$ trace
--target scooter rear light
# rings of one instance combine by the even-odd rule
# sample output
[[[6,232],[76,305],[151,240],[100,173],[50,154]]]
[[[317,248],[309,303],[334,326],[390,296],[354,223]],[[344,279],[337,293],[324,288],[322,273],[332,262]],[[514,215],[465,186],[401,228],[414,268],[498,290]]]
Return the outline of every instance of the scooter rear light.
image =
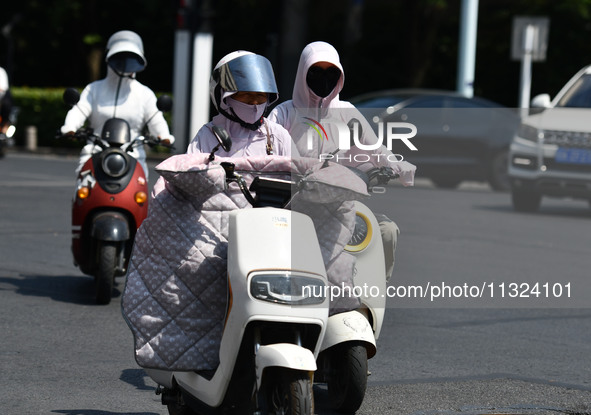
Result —
[[[135,202],[140,205],[144,203],[148,200],[148,197],[146,193],[142,191],[138,191],[140,192],[136,192],[134,196]]]
[[[77,191],[77,197],[82,200],[83,200],[89,197],[90,193],[90,189],[86,186],[82,186],[84,187],[80,187]]]

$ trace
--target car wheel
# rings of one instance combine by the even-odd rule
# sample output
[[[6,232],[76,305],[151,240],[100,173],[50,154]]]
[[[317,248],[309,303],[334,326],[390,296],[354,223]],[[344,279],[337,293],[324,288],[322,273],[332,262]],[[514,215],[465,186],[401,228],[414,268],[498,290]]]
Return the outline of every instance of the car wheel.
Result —
[[[511,189],[510,180],[508,174],[508,160],[509,156],[507,151],[503,151],[498,153],[492,157],[489,169],[489,183],[492,189],[496,191],[507,191]]]
[[[454,189],[458,187],[462,181],[462,179],[451,177],[431,177],[431,181],[435,184],[436,187],[441,188],[450,189]]]
[[[534,212],[538,210],[541,203],[542,195],[538,193],[531,191],[527,191],[512,189],[512,203],[515,210],[521,212]]]

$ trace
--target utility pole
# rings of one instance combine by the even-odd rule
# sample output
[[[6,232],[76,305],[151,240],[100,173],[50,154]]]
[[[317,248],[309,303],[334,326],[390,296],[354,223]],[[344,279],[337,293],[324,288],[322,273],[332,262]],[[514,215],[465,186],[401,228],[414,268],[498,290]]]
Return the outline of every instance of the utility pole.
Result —
[[[462,0],[461,13],[460,39],[458,61],[457,88],[457,92],[467,97],[472,97],[474,93],[473,83],[474,85],[476,46],[478,14],[478,10],[479,0]]]
[[[513,19],[512,39],[511,50],[512,60],[521,61],[521,68],[519,92],[519,108],[526,109],[530,108],[530,101],[532,77],[532,62],[545,61],[548,40],[549,26],[549,18],[545,17],[517,16]]]
[[[179,6],[177,14],[177,29],[175,33],[175,40],[173,92],[175,103],[173,110],[173,132],[176,138],[176,153],[184,153],[190,141],[194,137],[201,126],[209,121],[210,100],[209,93],[209,80],[212,68],[213,38],[212,22],[213,12],[210,0],[179,0]]]

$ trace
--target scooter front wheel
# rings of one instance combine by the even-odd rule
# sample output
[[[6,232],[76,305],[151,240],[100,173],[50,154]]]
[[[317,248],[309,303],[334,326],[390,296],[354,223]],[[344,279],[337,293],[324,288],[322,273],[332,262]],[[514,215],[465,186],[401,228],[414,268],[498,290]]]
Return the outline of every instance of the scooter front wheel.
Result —
[[[101,241],[99,245],[97,267],[95,277],[95,284],[96,304],[110,304],[112,293],[114,282],[115,271],[117,256],[117,244],[113,242]]]
[[[367,351],[366,347],[362,343],[346,342],[337,345],[328,350],[329,354],[329,373],[327,381],[328,392],[332,407],[337,411],[343,413],[355,413],[359,408],[363,402],[367,385],[368,366]]]
[[[308,372],[282,368],[270,368],[266,374],[262,389],[263,396],[262,397],[262,413],[266,415],[277,415],[281,414],[290,415],[314,415],[314,410],[313,391],[311,378]]]

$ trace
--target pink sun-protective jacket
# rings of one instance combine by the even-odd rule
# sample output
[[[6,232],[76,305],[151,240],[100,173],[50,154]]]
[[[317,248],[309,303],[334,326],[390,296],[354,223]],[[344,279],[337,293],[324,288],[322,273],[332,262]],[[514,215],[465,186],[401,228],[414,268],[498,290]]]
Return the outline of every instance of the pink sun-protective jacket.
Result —
[[[293,91],[292,100],[286,101],[274,108],[268,118],[280,124],[289,131],[298,151],[302,156],[315,157],[323,153],[331,153],[338,148],[338,131],[329,123],[333,118],[347,125],[352,119],[358,120],[361,126],[359,141],[364,144],[375,144],[379,140],[370,125],[361,113],[349,102],[340,100],[339,95],[344,85],[345,76],[338,53],[333,46],[325,42],[318,41],[308,44],[301,53]],[[383,145],[375,150],[360,150],[352,147],[348,155],[342,151],[338,154],[343,163],[363,169],[381,166],[389,166],[398,174],[403,185],[410,186],[414,184],[414,175],[417,167],[405,161],[401,161]],[[328,96],[324,98],[319,97],[311,91],[306,82],[306,76],[310,67],[318,62],[328,62],[340,69],[341,75],[336,86]],[[321,124],[324,128],[312,142],[309,137],[310,123]],[[368,155],[364,158],[357,156],[360,152]],[[358,160],[369,160],[371,161],[362,163]]]

